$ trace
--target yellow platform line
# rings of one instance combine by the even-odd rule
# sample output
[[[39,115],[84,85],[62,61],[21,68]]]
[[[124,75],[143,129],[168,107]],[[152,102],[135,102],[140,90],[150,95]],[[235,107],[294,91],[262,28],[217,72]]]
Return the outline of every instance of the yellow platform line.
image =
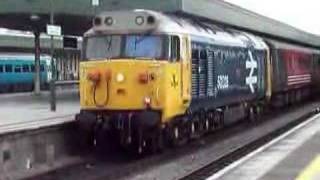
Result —
[[[306,167],[299,175],[296,179],[297,180],[315,180],[320,177],[320,155],[318,155],[315,159],[311,161],[311,163],[307,166]]]

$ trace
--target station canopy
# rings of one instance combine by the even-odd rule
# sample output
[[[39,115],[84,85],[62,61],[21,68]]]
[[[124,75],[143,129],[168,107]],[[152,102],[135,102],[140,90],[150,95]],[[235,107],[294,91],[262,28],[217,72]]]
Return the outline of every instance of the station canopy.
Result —
[[[320,47],[320,37],[300,30],[288,25],[257,14],[239,7],[220,0],[52,0],[52,5],[49,0],[0,0],[0,26],[8,28],[23,30],[31,30],[32,26],[35,22],[31,21],[31,17],[36,15],[40,18],[36,24],[43,32],[46,26],[49,22],[49,15],[52,8],[55,13],[55,20],[56,24],[61,25],[64,34],[73,35],[82,35],[85,31],[91,27],[91,20],[94,14],[104,11],[132,9],[147,9],[160,11],[168,13],[176,13],[201,19],[205,21],[212,21],[251,32],[255,32],[263,36],[284,40],[315,47]],[[92,1],[98,1],[100,6],[92,6]]]

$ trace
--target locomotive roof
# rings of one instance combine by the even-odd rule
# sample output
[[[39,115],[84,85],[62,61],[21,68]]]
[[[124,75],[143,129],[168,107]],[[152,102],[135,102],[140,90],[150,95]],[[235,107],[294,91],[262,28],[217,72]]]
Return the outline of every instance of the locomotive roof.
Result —
[[[118,11],[106,12],[96,16],[103,22],[108,18],[112,18],[113,24],[111,25],[107,25],[104,23],[92,26],[94,27],[86,33],[85,36],[90,36],[96,34],[102,34],[106,33],[111,34],[124,34],[147,33],[151,32],[157,34],[186,34],[191,35],[193,39],[199,41],[204,42],[208,42],[212,44],[216,44],[228,46],[245,47],[253,47],[257,49],[265,49],[268,47],[265,43],[261,38],[251,34],[227,28],[210,23],[201,22],[191,18],[182,17],[177,15],[171,14],[165,14],[158,12],[147,10],[135,10],[131,11]],[[155,18],[155,22],[151,24],[144,23],[143,25],[139,25],[135,24],[135,17],[143,17],[146,19],[151,16]]]
[[[269,39],[265,39],[265,41],[271,45],[270,48],[279,49],[290,50],[294,50],[302,52],[309,53],[320,54],[320,51],[317,49],[309,48],[297,45],[294,45],[283,42],[278,41]]]

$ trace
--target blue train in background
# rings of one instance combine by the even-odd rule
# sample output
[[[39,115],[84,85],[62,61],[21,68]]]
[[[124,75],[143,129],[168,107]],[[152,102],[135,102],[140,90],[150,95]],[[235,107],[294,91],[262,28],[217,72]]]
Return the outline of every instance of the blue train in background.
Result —
[[[25,54],[19,53],[1,54],[0,52],[0,93],[19,92],[33,91],[35,65],[35,61],[34,54]],[[51,56],[45,55],[40,55],[40,69],[41,89],[48,89],[50,81],[52,77]]]

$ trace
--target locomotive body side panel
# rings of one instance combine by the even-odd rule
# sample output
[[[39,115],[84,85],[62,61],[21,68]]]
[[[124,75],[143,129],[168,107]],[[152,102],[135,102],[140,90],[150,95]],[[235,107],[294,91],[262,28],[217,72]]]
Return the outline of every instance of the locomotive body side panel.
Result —
[[[222,106],[236,104],[243,102],[248,102],[262,98],[265,96],[266,92],[267,79],[265,78],[266,72],[266,66],[267,50],[258,50],[253,48],[235,47],[231,47],[214,44],[210,44],[194,41],[192,43],[192,103],[190,108],[194,110],[202,108],[216,108]]]

